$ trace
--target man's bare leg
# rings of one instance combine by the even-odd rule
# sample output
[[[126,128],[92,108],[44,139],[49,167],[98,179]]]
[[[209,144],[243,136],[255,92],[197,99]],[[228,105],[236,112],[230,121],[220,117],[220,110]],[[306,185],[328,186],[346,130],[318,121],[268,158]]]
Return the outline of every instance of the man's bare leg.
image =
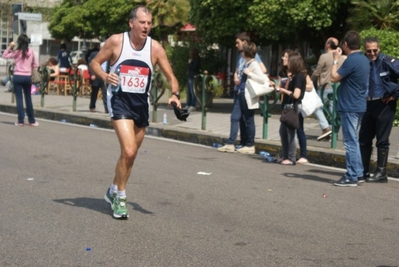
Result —
[[[112,120],[112,124],[115,130],[116,134],[118,138],[121,149],[121,153],[117,162],[115,170],[114,184],[118,186],[119,191],[125,190],[127,182],[130,176],[131,171],[139,149],[144,139],[145,131],[145,127],[139,128],[135,125],[133,120]]]
[[[133,120],[128,120],[125,119],[121,120],[112,120],[112,124],[117,135],[121,149],[121,153],[116,165],[114,178],[112,187],[117,187],[117,194],[112,204],[111,204],[114,211],[113,217],[117,218],[127,218],[128,214],[126,208],[126,195],[125,191],[127,182],[130,176],[134,162],[145,135],[145,127],[140,128],[135,125]]]

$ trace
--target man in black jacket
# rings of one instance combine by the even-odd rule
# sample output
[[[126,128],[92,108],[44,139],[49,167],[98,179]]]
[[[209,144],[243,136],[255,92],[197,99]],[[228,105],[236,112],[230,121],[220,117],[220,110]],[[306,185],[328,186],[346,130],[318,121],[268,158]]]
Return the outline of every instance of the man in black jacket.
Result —
[[[389,146],[389,136],[391,132],[396,110],[396,100],[399,95],[399,87],[398,83],[399,73],[399,62],[396,58],[380,53],[379,39],[375,37],[367,37],[364,41],[364,48],[366,55],[370,60],[369,93],[367,99],[367,110],[363,117],[359,134],[359,141],[364,171],[364,177],[367,182],[373,182],[384,183],[388,182],[386,168],[388,158]],[[376,137],[377,157],[377,167],[373,176],[370,176],[369,165],[373,147],[372,144],[374,137]]]

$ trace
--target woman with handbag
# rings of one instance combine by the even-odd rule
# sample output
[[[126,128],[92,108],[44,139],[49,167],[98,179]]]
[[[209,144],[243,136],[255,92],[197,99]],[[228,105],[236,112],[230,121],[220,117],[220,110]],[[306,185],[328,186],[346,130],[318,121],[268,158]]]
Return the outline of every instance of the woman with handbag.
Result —
[[[18,121],[14,123],[17,126],[24,126],[24,118],[25,116],[23,103],[23,99],[22,95],[24,94],[25,98],[26,109],[26,113],[28,117],[28,121],[30,126],[39,126],[38,122],[35,120],[31,95],[32,70],[38,66],[38,62],[35,56],[33,50],[29,46],[29,37],[25,34],[20,34],[17,40],[17,50],[12,50],[16,43],[12,42],[3,53],[2,57],[6,59],[14,58],[15,64],[13,79],[14,89],[16,100],[17,109],[18,117]]]
[[[292,118],[295,122],[296,125],[289,125],[280,118],[282,122],[279,130],[282,146],[282,160],[279,164],[286,165],[296,165],[296,153],[295,132],[299,127],[300,123],[299,118],[299,110],[298,106],[304,94],[306,86],[306,69],[301,55],[297,52],[292,52],[288,57],[287,66],[289,75],[287,88],[280,87],[277,89],[282,96],[282,102],[283,110],[282,115],[288,111],[292,114],[294,114]]]

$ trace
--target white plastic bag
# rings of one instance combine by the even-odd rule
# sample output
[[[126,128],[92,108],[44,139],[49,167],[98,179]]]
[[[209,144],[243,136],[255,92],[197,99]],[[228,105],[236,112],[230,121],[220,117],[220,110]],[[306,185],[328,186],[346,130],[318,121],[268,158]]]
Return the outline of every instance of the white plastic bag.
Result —
[[[305,117],[309,116],[315,112],[316,110],[317,109],[323,106],[323,104],[318,94],[317,93],[315,88],[313,88],[311,92],[306,91],[302,100],[302,104],[301,111],[302,116]]]

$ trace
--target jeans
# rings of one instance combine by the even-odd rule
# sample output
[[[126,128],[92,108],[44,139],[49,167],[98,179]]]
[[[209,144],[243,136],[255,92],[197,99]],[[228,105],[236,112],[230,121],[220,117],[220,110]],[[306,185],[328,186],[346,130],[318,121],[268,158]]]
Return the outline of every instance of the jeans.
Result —
[[[196,105],[196,98],[194,92],[193,83],[194,79],[189,78],[188,80],[187,93],[187,106],[190,107],[190,106],[195,107]]]
[[[255,110],[253,109],[248,109],[248,106],[245,97],[245,93],[241,92],[238,96],[240,104],[242,115],[243,127],[245,127],[246,136],[246,140],[241,140],[241,142],[243,146],[247,146],[249,147],[254,146],[255,130],[255,124],[254,120]]]
[[[318,121],[320,126],[321,130],[324,130],[330,127],[330,126],[325,116],[324,112],[323,107],[319,107],[314,113],[314,114]],[[318,92],[319,96],[325,98],[322,100],[326,101],[329,100],[327,96],[329,95],[327,94],[333,93],[333,89],[325,89],[324,91],[324,95],[322,96],[319,94],[321,94],[321,90],[318,90]],[[333,109],[333,103],[334,102],[330,101],[329,109],[332,115]]]
[[[18,117],[18,123],[24,123],[24,119],[25,115],[23,103],[23,95],[22,97],[23,93],[25,97],[26,111],[26,115],[27,113],[29,123],[35,123],[35,121],[32,101],[31,96],[31,76],[14,75],[13,80],[14,86],[14,90],[16,102]]]
[[[245,124],[243,119],[239,95],[238,92],[240,91],[234,91],[234,101],[233,108],[230,119],[231,119],[230,132],[229,138],[228,139],[226,143],[229,144],[234,144],[238,134],[238,130],[240,127],[240,135],[241,139],[240,144],[244,147],[247,142],[247,138],[248,140]]]
[[[293,162],[296,162],[296,150],[295,133],[295,129],[291,128],[288,127],[281,123],[280,126],[279,132],[281,140],[282,148],[282,158],[283,160],[288,159]]]
[[[304,131],[304,119],[300,111],[299,113],[299,127],[297,130],[297,136],[299,144],[300,150],[300,158],[307,158],[307,146],[306,135]]]
[[[358,138],[357,136],[357,132],[359,128],[360,122],[364,113],[362,112],[340,112],[342,129],[343,137],[343,141],[346,152],[346,166],[347,172],[345,173],[345,177],[353,181],[357,181],[359,177],[363,177],[363,167]]]

